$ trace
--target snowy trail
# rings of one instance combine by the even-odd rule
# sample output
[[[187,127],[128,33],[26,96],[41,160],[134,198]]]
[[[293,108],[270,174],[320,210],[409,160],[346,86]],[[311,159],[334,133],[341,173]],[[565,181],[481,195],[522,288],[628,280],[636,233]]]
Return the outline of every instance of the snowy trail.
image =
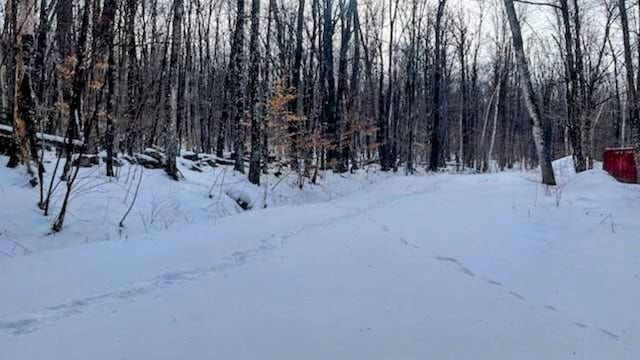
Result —
[[[521,301],[527,301],[529,306],[538,307],[554,312],[559,312],[559,309],[552,305],[542,305],[527,300],[525,296],[510,288],[509,288],[508,284],[504,284],[498,281],[478,275],[457,258],[448,256],[442,256],[438,255],[433,257],[437,261],[441,262],[453,270],[457,270],[461,273],[476,279],[487,284],[502,288],[505,293]],[[595,329],[613,340],[620,340],[620,336],[606,329]],[[578,321],[572,321],[574,325],[582,329],[585,329],[591,327],[589,325]],[[400,236],[399,237],[403,244],[412,246],[417,249],[421,249],[419,246],[408,242],[404,237]],[[392,232],[387,225],[382,225],[382,229],[386,232]],[[373,223],[377,225],[377,222],[370,218]],[[570,316],[566,318],[570,320]]]
[[[427,193],[435,191],[439,182],[434,182],[433,188],[400,195],[399,197],[389,198],[369,204],[365,208],[346,209],[343,215],[329,217],[320,221],[307,224],[297,229],[282,235],[271,234],[268,238],[259,240],[259,246],[250,250],[236,251],[218,263],[192,269],[173,272],[164,273],[149,280],[140,282],[133,285],[108,292],[81,298],[76,298],[69,302],[46,307],[42,309],[0,320],[0,330],[13,335],[22,335],[37,331],[41,326],[52,325],[62,319],[81,313],[88,308],[114,302],[128,301],[138,296],[156,293],[166,287],[175,285],[209,276],[244,265],[252,259],[266,253],[286,246],[290,238],[315,229],[334,225],[340,221],[346,221],[365,214],[370,211],[409,196]]]
[[[509,270],[508,266],[490,267],[495,261],[491,257],[495,255],[496,248],[490,247],[490,241],[486,242],[483,241],[481,245],[487,254],[483,254],[481,249],[474,247],[474,253],[470,257],[469,262],[478,264],[481,271],[476,271],[474,265],[469,266],[457,257],[456,252],[460,252],[465,249],[458,242],[452,246],[445,245],[442,250],[434,250],[447,255],[435,255],[434,258],[451,268],[456,269],[462,273],[481,282],[492,285],[499,288],[507,294],[518,300],[527,302],[531,306],[540,308],[560,315],[572,324],[581,329],[586,329],[590,328],[597,333],[615,341],[623,340],[617,328],[615,332],[606,327],[609,319],[609,325],[611,324],[610,320],[615,311],[614,309],[603,309],[606,311],[600,311],[600,316],[590,319],[591,313],[594,309],[589,309],[588,313],[584,314],[574,311],[573,307],[578,304],[570,304],[565,308],[560,308],[552,302],[554,297],[549,295],[550,290],[557,293],[557,289],[550,289],[548,285],[555,286],[559,286],[556,284],[543,283],[544,287],[537,287],[535,282],[540,279],[524,278],[516,279],[515,277],[511,280],[504,270]],[[386,221],[384,214],[379,214],[380,221],[370,217],[370,220],[375,224],[381,227],[383,231],[395,233],[402,242],[407,245],[411,245],[415,248],[421,248],[408,240],[415,236],[416,224],[424,224],[419,217],[415,217],[408,213],[403,217],[394,217]],[[617,284],[623,288],[627,286],[632,286],[631,291],[623,295],[629,298],[623,298],[622,306],[618,309],[624,309],[621,314],[616,314],[623,318],[626,316],[624,312],[628,310],[629,301],[635,301],[640,300],[640,284],[638,281],[638,243],[629,248],[630,254],[629,258],[635,263],[633,268],[624,268],[629,263],[626,263],[621,267],[623,272],[628,272],[626,278],[629,283]],[[629,322],[634,328],[634,332],[629,336],[633,339],[625,339],[628,341],[633,341],[637,342],[638,336],[639,317],[632,317]],[[542,275],[549,275],[554,270],[561,271],[566,265],[562,263],[547,264],[555,268],[546,270]],[[514,264],[518,267],[538,267],[540,258],[533,256],[529,264]],[[576,221],[570,222],[563,222],[567,228],[575,227],[585,232],[583,223]],[[413,227],[413,233],[409,236],[403,236],[401,231],[393,231],[394,227],[401,229],[402,227],[409,228]],[[528,234],[535,233],[537,226],[531,227],[524,226],[518,230],[524,234]],[[449,196],[440,196],[436,195],[428,199],[421,199],[425,201],[429,200],[439,202],[438,197],[443,197],[442,201],[446,201]],[[430,242],[431,251],[441,246],[443,241]],[[606,262],[610,260],[606,258],[602,268],[595,267],[595,272],[601,272],[601,270],[611,266]],[[437,233],[441,233],[436,229],[434,230],[431,223],[429,227],[424,227],[424,234],[430,231]],[[625,225],[630,229],[634,229],[634,224],[633,215],[630,215],[631,223]],[[587,281],[592,281],[597,279],[596,277],[588,278],[594,274],[590,272],[585,276]],[[574,237],[584,236],[586,234],[580,234],[581,231],[571,231]],[[473,200],[465,199],[465,205],[473,207]],[[449,229],[449,236],[455,237],[457,232],[453,229]],[[593,292],[593,286],[589,286],[584,293]],[[638,233],[632,230],[629,234],[636,234],[632,238],[637,239]],[[518,284],[517,282],[524,280],[531,283],[526,284]],[[523,258],[512,259],[512,262],[523,261]],[[556,300],[565,303],[567,299],[559,298]],[[507,279],[504,283],[493,278]],[[586,299],[569,299],[572,301],[583,301]],[[595,237],[602,236],[603,232],[601,230]],[[448,214],[443,217],[453,217],[455,214]],[[582,290],[578,287],[574,287],[573,291],[577,291]],[[489,233],[489,237],[501,235]],[[527,293],[531,293],[531,299],[527,298]],[[616,296],[615,292],[605,296]],[[592,210],[598,210],[597,206],[589,209]],[[547,278],[549,282],[557,279]],[[421,201],[418,196],[413,200]],[[584,209],[580,209],[577,213],[581,213]],[[483,202],[483,204],[490,204],[490,202]],[[391,227],[389,223],[396,223]],[[506,244],[501,242],[500,247]],[[513,254],[509,251],[506,251],[507,254]],[[544,294],[535,294],[539,291]],[[548,300],[553,303],[544,303]],[[606,285],[604,280],[601,285]],[[466,217],[465,222],[470,221]],[[589,230],[586,232],[593,232],[593,230]],[[566,240],[572,241],[568,237]],[[560,268],[555,269],[556,265]],[[556,218],[551,221],[557,221]],[[433,223],[439,223],[437,220]],[[604,301],[602,305],[607,304]],[[577,216],[581,217],[582,213]],[[583,281],[586,279],[579,279]]]
[[[0,262],[0,281],[8,292],[0,301],[0,350],[12,359],[66,358],[72,359],[406,359],[636,359],[640,353],[640,316],[635,309],[640,298],[640,270],[636,204],[629,215],[602,199],[586,198],[583,191],[567,189],[566,206],[557,207],[520,173],[471,177],[449,176],[392,179],[369,190],[328,203],[253,212],[223,219],[214,226],[207,224],[169,231],[154,243],[146,240],[92,244]],[[616,232],[599,223],[606,214],[615,214]],[[639,192],[616,187],[621,196],[640,199]],[[20,273],[34,276],[30,281],[16,281]]]

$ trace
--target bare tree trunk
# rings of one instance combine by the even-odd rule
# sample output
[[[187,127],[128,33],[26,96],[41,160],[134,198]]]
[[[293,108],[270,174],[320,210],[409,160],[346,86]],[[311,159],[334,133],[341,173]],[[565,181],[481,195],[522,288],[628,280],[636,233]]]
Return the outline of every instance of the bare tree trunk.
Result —
[[[442,48],[442,21],[446,4],[446,0],[439,0],[439,3],[436,16],[435,33],[435,61],[433,81],[433,97],[432,102],[433,106],[432,113],[431,153],[430,155],[429,170],[434,171],[438,171],[442,153],[440,137],[440,125],[442,114],[441,94],[442,76]]]
[[[325,0],[325,5],[323,17],[323,52],[322,65],[323,99],[323,115],[324,123],[327,129],[326,134],[329,145],[327,150],[326,159],[327,166],[333,167],[338,159],[339,153],[337,148],[338,144],[337,133],[337,107],[334,68],[333,45],[333,36],[334,32],[332,10],[333,4],[333,0]]]
[[[232,75],[235,83],[234,87],[235,114],[234,118],[235,134],[234,132],[235,164],[234,169],[244,174],[244,127],[243,122],[245,114],[244,68],[244,39],[245,9],[245,0],[237,0],[237,6],[238,16],[234,36],[236,40],[235,55],[235,59],[232,63]]]
[[[613,78],[614,86],[615,110],[615,118],[616,128],[615,133],[618,146],[623,147],[625,142],[624,135],[624,127],[623,116],[624,118],[620,89],[619,79],[619,75],[618,58],[615,52],[610,37],[607,40],[612,57],[614,74]]]
[[[251,114],[251,151],[249,175],[249,181],[254,184],[260,185],[261,160],[262,152],[262,140],[261,136],[262,124],[261,117],[262,115],[260,101],[258,97],[259,88],[260,66],[260,53],[258,44],[260,27],[260,0],[252,0],[251,23],[250,52],[249,97],[249,103]]]
[[[574,38],[571,29],[571,22],[569,12],[569,5],[567,0],[560,0],[560,5],[564,29],[565,51],[565,94],[567,110],[567,114],[566,125],[573,152],[574,165],[576,172],[581,172],[586,170],[586,161],[584,156],[582,144],[583,140],[583,135],[581,130],[580,117],[581,106],[580,101],[579,69],[577,64],[580,60],[577,58],[577,54],[581,52],[578,48],[578,41],[575,42],[575,52],[574,49]],[[576,40],[580,37],[576,32]]]
[[[113,169],[114,162],[113,157],[114,128],[115,90],[115,56],[113,47],[114,45],[114,21],[115,15],[118,5],[116,0],[105,0],[99,28],[99,42],[97,50],[99,61],[104,61],[103,57],[109,57],[106,60],[108,64],[106,75],[107,96],[106,103],[106,116],[105,145],[107,154],[106,163],[106,175],[112,177],[116,175]],[[101,89],[105,86],[101,84]]]
[[[470,128],[469,124],[470,120],[469,111],[469,81],[468,58],[469,38],[467,25],[461,20],[456,26],[456,32],[454,33],[456,40],[456,50],[458,57],[460,69],[460,98],[461,104],[458,127],[458,161],[457,165],[463,168],[469,163],[468,159],[471,152],[470,143]]]
[[[261,145],[263,162],[262,165],[262,173],[268,176],[269,170],[269,151],[268,147],[269,141],[269,119],[265,117],[262,129],[262,134]],[[273,15],[272,10],[275,5],[275,0],[269,0],[268,9],[266,42],[265,47],[265,57],[270,58],[271,54],[272,24]],[[267,58],[264,62],[263,79],[263,101],[266,103],[270,95],[271,77],[271,60]]]
[[[591,116],[588,112],[591,105],[587,98],[587,85],[585,75],[585,62],[583,58],[582,37],[581,29],[582,27],[582,22],[578,0],[573,0],[573,17],[574,29],[576,69],[577,77],[577,84],[576,95],[578,99],[578,123],[581,129],[581,140],[582,142],[580,146],[582,151],[584,164],[584,170],[593,169],[593,164],[592,141],[593,133]],[[579,170],[579,160],[577,165],[574,164],[577,170]],[[606,33],[608,33],[608,25],[606,25]]]
[[[136,101],[137,97],[136,90],[141,77],[137,62],[135,28],[135,18],[137,7],[137,0],[126,0],[126,20],[125,18],[126,43],[124,49],[126,49],[126,60],[127,70],[126,77],[126,94],[127,102],[124,117],[127,123],[127,146],[131,149],[135,147],[137,142],[142,139],[140,126],[136,122],[136,113],[139,105]],[[151,146],[155,140],[155,133],[152,136],[153,140]]]
[[[344,130],[345,136],[342,147],[342,157],[345,161],[347,165],[351,160],[351,171],[357,170],[357,165],[353,150],[354,137],[353,125],[360,122],[360,69],[361,61],[360,56],[361,38],[358,30],[360,26],[359,21],[357,4],[357,0],[351,0],[350,6],[352,7],[354,46],[350,91],[350,95],[347,107],[347,112],[350,117],[345,122],[345,128]]]
[[[46,65],[46,58],[48,34],[51,27],[51,22],[50,11],[46,0],[41,0],[40,11],[40,16],[38,29],[37,40],[33,70],[33,77],[36,85],[34,88],[36,103],[36,114],[37,119],[34,122],[34,138],[31,145],[34,150],[37,145],[35,141],[36,123],[37,121],[37,128],[43,133],[48,119],[46,112],[46,99],[48,80],[49,75],[45,69]],[[37,149],[34,153],[34,158],[37,159],[39,187],[39,206],[42,207],[44,203],[44,173],[45,171],[43,162],[44,152],[44,143],[42,143],[41,151],[42,149],[41,157],[37,157]],[[0,78],[0,88],[3,83]],[[2,107],[0,104],[0,114]]]
[[[483,123],[481,133],[480,144],[479,142],[478,152],[481,156],[475,169],[482,171],[487,171],[486,166],[488,163],[487,156],[488,153],[486,147],[486,135],[491,113],[491,109],[493,108],[495,99],[500,91],[500,80],[498,75],[494,89],[492,92],[486,107],[483,117]]]
[[[166,153],[167,157],[165,170],[170,177],[175,180],[179,179],[176,159],[178,150],[177,137],[177,121],[179,61],[182,44],[182,34],[183,0],[174,0],[173,5],[173,18],[172,31],[171,52],[170,57],[168,86],[166,95],[168,96],[168,106],[166,126]]]
[[[387,74],[388,78],[388,85],[386,97],[386,104],[385,139],[386,161],[386,166],[391,168],[395,171],[397,171],[396,125],[397,111],[394,101],[396,94],[395,82],[396,78],[395,74],[396,66],[394,54],[395,36],[395,30],[400,1],[398,0],[389,0],[389,15],[390,19],[389,28],[388,61],[388,70]],[[390,130],[394,130],[392,134]]]
[[[515,11],[514,0],[504,0],[507,15],[511,29],[517,67],[520,78],[520,83],[526,106],[532,121],[532,131],[537,154],[541,166],[542,180],[543,184],[555,186],[556,182],[551,160],[550,152],[544,136],[544,131],[542,125],[541,114],[534,91],[527,61],[524,51],[524,47],[521,32],[520,24]]]
[[[484,160],[483,171],[492,171],[493,154],[495,146],[496,137],[498,129],[497,128],[498,122],[504,111],[505,106],[507,86],[510,64],[512,61],[510,47],[507,45],[502,56],[502,63],[498,75],[496,89],[496,102],[494,112],[494,116],[490,141],[489,148]],[[506,127],[502,130],[505,135],[507,131]],[[502,143],[505,147],[505,145],[504,139]]]
[[[245,0],[237,0],[237,16],[236,25],[234,33],[234,42],[230,62],[230,68],[233,85],[231,88],[234,104],[234,139],[235,161],[234,170],[244,173],[244,130],[243,121],[245,113],[244,82],[244,39],[245,9]]]
[[[336,123],[340,129],[336,145],[341,148],[337,155],[338,156],[335,171],[340,173],[348,171],[348,157],[345,157],[342,150],[343,142],[347,141],[344,131],[346,129],[345,122],[348,121],[346,111],[346,103],[345,99],[347,95],[347,77],[348,55],[352,34],[352,27],[353,13],[355,9],[355,1],[350,0],[346,9],[342,9],[340,14],[341,30],[341,44],[338,63],[338,73],[337,96],[336,102],[337,116]]]
[[[73,89],[70,107],[70,118],[66,136],[67,144],[67,156],[63,176],[66,180],[66,190],[60,211],[52,227],[53,232],[58,232],[62,230],[74,184],[79,171],[79,160],[72,175],[68,172],[71,170],[71,155],[75,147],[72,136],[73,129],[83,129],[83,134],[80,149],[80,157],[86,146],[86,138],[85,134],[89,133],[92,126],[91,120],[85,125],[84,130],[81,126],[83,117],[82,101],[84,90],[86,86],[87,78],[86,74],[87,70],[86,62],[87,50],[87,37],[89,30],[90,7],[88,3],[84,7],[81,23],[80,34],[76,49],[77,59],[73,79]],[[48,212],[48,199],[45,207]]]
[[[59,91],[57,102],[59,102],[58,111],[55,120],[48,130],[54,132],[63,126],[61,119],[68,115],[68,107],[70,106],[72,94],[67,77],[69,77],[65,72],[72,70],[73,41],[74,37],[73,10],[73,0],[58,0],[55,13],[56,13],[56,22],[55,43],[57,46],[57,52],[56,65],[59,67],[55,74]],[[77,136],[77,129],[72,128],[70,134],[71,139]],[[61,68],[66,71],[60,71]]]
[[[74,142],[74,138],[79,135],[80,138],[84,139],[90,131],[90,129],[82,129],[83,109],[83,95],[87,80],[87,66],[86,62],[87,54],[87,42],[89,29],[90,7],[88,3],[84,5],[79,38],[76,47],[76,59],[73,76],[73,80],[71,96],[69,107],[69,118],[67,134],[66,161],[63,170],[62,179],[68,179],[69,171],[71,169],[72,155],[75,149]],[[60,227],[63,225],[61,220]],[[79,133],[83,130],[82,134]]]
[[[305,0],[299,0],[297,12],[295,38],[295,46],[293,64],[291,78],[291,89],[295,92],[295,96],[289,101],[289,111],[296,115],[289,120],[288,128],[289,138],[289,150],[290,164],[293,169],[298,169],[299,165],[300,149],[298,149],[304,145],[300,143],[301,135],[301,124],[303,119],[304,91],[302,84],[302,78],[301,74],[302,70],[303,44],[304,18],[304,12]]]
[[[41,108],[45,100],[46,86],[47,75],[45,71],[45,66],[47,46],[47,37],[51,27],[50,15],[48,7],[47,0],[41,0],[39,23],[37,31],[37,42],[35,51],[35,55],[33,67],[33,76],[35,84],[34,89],[37,100]],[[42,114],[38,114],[39,121],[43,121],[44,116]],[[39,113],[43,112],[39,108]]]
[[[627,82],[627,103],[629,107],[630,121],[632,133],[632,142],[636,149],[635,154],[637,177],[639,183],[640,181],[640,111],[638,101],[638,91],[635,86],[634,73],[634,68],[632,56],[632,51],[630,41],[630,34],[625,0],[618,0],[622,28]]]
[[[38,158],[37,149],[35,145],[35,111],[36,103],[31,81],[32,67],[32,51],[34,44],[35,19],[32,0],[13,1],[11,9],[11,17],[17,21],[12,25],[15,35],[14,54],[14,68],[15,74],[13,78],[13,143],[9,161],[7,167],[14,167],[20,164],[26,165],[33,187],[38,183],[31,167],[30,160]]]

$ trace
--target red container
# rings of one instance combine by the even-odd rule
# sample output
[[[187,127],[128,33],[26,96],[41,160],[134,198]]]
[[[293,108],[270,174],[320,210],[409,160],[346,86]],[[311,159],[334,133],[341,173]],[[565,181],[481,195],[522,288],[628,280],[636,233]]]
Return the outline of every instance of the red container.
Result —
[[[603,169],[619,181],[626,183],[637,183],[637,173],[635,161],[635,148],[615,148],[613,149],[606,149],[604,155],[604,160]]]

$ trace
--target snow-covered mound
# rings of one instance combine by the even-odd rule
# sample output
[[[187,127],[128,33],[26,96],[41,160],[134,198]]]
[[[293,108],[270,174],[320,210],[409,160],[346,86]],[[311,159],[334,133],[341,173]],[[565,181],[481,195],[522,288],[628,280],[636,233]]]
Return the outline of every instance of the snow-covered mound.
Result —
[[[640,186],[633,184],[625,184],[618,181],[602,169],[602,162],[596,162],[593,169],[576,174],[573,159],[569,156],[553,162],[554,169],[558,185],[548,190],[559,204],[563,204],[567,206],[580,206],[586,209],[611,209],[611,212],[615,212],[626,213],[625,209],[631,202],[631,204],[640,202],[638,192]],[[633,207],[627,209],[630,211]]]
[[[552,163],[556,177],[560,182],[565,182],[575,175],[576,175],[574,161],[572,156],[568,156],[555,160]],[[598,170],[602,169],[602,162],[596,161],[594,163],[594,170]]]
[[[356,191],[360,191],[390,175],[381,174],[373,167],[351,174],[341,175],[322,171],[316,185],[306,183],[301,190],[294,173],[283,173],[278,177],[271,175],[263,179],[263,186],[259,187],[249,183],[245,175],[234,172],[230,166],[202,167],[200,172],[191,170],[194,162],[180,158],[177,165],[185,178],[179,182],[171,181],[162,170],[151,170],[124,162],[116,178],[105,177],[104,165],[81,169],[71,199],[71,203],[62,233],[51,233],[51,226],[58,212],[66,188],[65,183],[55,181],[52,208],[47,218],[38,207],[39,190],[30,186],[24,169],[9,169],[0,165],[0,262],[4,258],[98,241],[124,240],[143,235],[148,237],[172,227],[182,227],[205,223],[214,231],[217,219],[243,212],[242,204],[246,202],[247,208],[258,209],[288,205],[298,205],[330,200]],[[51,175],[56,160],[54,154],[46,153],[46,176]],[[130,206],[131,210],[123,222],[124,227],[119,226]],[[6,164],[7,158],[0,155],[0,164]],[[51,180],[47,176],[45,191]]]

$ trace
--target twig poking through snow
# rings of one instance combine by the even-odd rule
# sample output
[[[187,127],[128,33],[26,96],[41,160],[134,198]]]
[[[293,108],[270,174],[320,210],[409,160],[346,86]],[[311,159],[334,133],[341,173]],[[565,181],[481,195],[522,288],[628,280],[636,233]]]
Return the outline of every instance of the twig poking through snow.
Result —
[[[616,233],[615,229],[615,225],[613,220],[613,216],[614,215],[610,214],[604,218],[600,223],[600,224],[604,224],[608,219],[610,222],[611,232],[614,233]]]
[[[141,165],[140,170],[140,172],[138,181],[134,195],[134,196],[131,203],[126,212],[123,216],[119,223],[119,227],[124,227],[124,222],[127,217],[132,209],[135,203],[138,196],[140,187],[142,182],[144,170],[143,169]]]
[[[3,237],[3,239],[13,245],[12,250],[11,248],[11,253],[3,252],[5,251],[0,251],[0,254],[6,255],[8,257],[13,257],[17,249],[21,249],[23,251],[23,255],[28,255],[32,253],[32,251],[22,244],[16,240],[13,239],[5,229],[4,231],[0,232],[0,237]]]

